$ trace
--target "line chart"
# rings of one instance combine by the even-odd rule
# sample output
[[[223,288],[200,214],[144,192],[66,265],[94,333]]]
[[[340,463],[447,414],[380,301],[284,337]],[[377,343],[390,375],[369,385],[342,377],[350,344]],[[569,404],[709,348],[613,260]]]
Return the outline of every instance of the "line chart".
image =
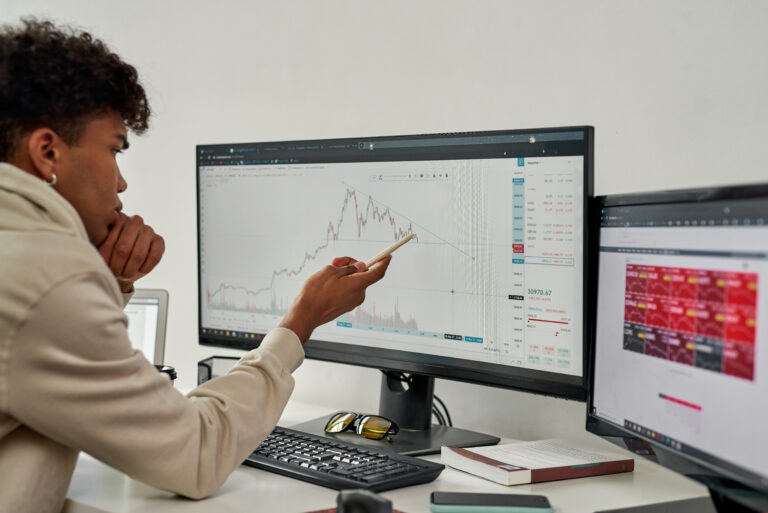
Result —
[[[360,239],[371,222],[392,228],[392,240],[395,241],[414,232],[414,243],[420,243],[419,233],[414,231],[414,227],[434,237],[437,242],[430,242],[448,246],[474,261],[476,258],[445,238],[380,201],[375,200],[373,195],[364,192],[346,181],[342,181],[345,191],[337,220],[328,222],[322,243],[310,250],[305,252],[300,263],[292,268],[284,267],[272,271],[268,284],[254,290],[241,285],[221,283],[214,289],[206,288],[206,305],[213,309],[279,315],[286,313],[286,307],[273,299],[267,307],[255,307],[249,303],[238,305],[236,301],[229,302],[225,298],[227,292],[238,291],[251,298],[256,298],[266,293],[274,291],[277,278],[290,278],[302,275],[308,264],[317,260],[319,254],[328,248],[332,242],[340,240],[341,229],[348,217],[347,210],[353,206],[356,236]],[[365,198],[361,202],[359,195]],[[399,222],[401,218],[405,223]]]
[[[389,207],[379,208],[371,195],[366,195],[365,208],[361,209],[356,190],[347,185],[337,222],[328,221],[324,242],[313,249],[304,253],[302,262],[294,268],[282,268],[273,271],[268,285],[255,290],[251,290],[243,286],[222,283],[214,290],[207,289],[207,297],[206,302],[209,308],[227,310],[231,308],[240,311],[279,314],[285,314],[285,308],[277,308],[274,304],[268,309],[243,306],[230,305],[224,300],[218,300],[228,290],[239,290],[252,298],[274,290],[275,280],[281,277],[289,278],[301,275],[309,263],[316,260],[319,253],[328,248],[332,241],[339,240],[340,229],[346,218],[346,212],[350,205],[354,205],[354,217],[358,238],[362,235],[369,222],[373,221],[382,224],[388,223],[392,227],[393,241],[413,233],[413,226],[410,222],[405,229],[399,226],[397,220]],[[420,238],[416,234],[413,242],[418,242]]]

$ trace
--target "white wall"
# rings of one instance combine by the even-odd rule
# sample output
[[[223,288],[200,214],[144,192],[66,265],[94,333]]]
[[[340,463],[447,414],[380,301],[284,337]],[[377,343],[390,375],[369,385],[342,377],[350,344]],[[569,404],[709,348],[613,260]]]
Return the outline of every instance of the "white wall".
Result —
[[[166,238],[167,252],[161,265],[139,284],[171,291],[167,360],[180,371],[179,385],[187,389],[194,384],[198,359],[228,352],[196,345],[195,144],[361,136],[591,124],[596,127],[596,194],[768,180],[762,152],[767,139],[768,33],[764,27],[768,2],[757,0],[621,1],[615,0],[401,1],[184,1],[0,0],[0,23],[13,22],[23,15],[36,14],[89,29],[139,69],[156,114],[149,134],[135,139],[121,163],[130,187],[123,197],[127,212],[140,214]],[[519,438],[581,433],[584,419],[584,404],[440,380],[436,392],[448,403],[456,423]],[[375,410],[379,380],[377,371],[309,361],[297,372],[296,398],[330,406]]]

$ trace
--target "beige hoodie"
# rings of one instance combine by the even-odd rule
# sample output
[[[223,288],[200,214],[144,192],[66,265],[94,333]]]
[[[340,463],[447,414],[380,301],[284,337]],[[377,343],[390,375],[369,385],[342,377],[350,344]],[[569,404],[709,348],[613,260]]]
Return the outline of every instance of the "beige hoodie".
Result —
[[[9,164],[0,163],[0,513],[60,512],[78,454],[81,450],[147,484],[194,498],[205,497],[217,489],[231,473],[274,427],[295,384],[291,375],[304,358],[298,337],[288,329],[275,329],[266,336],[260,348],[247,353],[228,374],[196,388],[184,397],[129,343],[121,293],[108,267],[89,241],[82,222],[73,207],[43,181]]]

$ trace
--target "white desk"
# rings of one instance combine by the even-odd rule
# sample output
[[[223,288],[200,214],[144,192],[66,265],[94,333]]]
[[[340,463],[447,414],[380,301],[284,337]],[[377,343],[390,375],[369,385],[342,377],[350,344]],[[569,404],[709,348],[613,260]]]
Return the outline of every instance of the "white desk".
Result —
[[[259,512],[282,513],[301,513],[335,506],[337,491],[249,467],[242,466],[235,470],[223,486],[213,496],[201,501],[191,501],[137,482],[86,455],[81,455],[70,488],[64,513],[150,513],[157,512],[212,513]],[[392,501],[394,507],[407,513],[429,513],[429,496],[432,491],[468,491],[498,493],[530,493],[547,495],[557,513],[590,513],[598,510],[697,497],[707,495],[704,487],[648,461],[636,459],[635,472],[511,487],[506,487],[448,468],[432,483],[383,492],[383,496]],[[279,424],[288,426],[331,412],[309,405],[290,403]],[[439,454],[426,458],[439,462]]]

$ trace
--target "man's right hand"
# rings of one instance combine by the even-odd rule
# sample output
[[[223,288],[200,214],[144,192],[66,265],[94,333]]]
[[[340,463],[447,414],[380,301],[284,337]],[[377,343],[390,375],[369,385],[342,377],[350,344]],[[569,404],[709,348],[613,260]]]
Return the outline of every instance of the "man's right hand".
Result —
[[[314,274],[306,281],[291,307],[278,326],[290,329],[297,335],[303,344],[307,341],[315,328],[330,321],[360,305],[364,301],[366,288],[384,277],[392,256],[388,256],[366,271],[365,264],[348,257],[334,258],[333,265],[329,265]]]
[[[164,239],[159,235],[139,216],[128,216],[121,212],[117,223],[111,227],[106,238],[97,248],[115,276],[122,292],[127,293],[134,290],[134,282],[149,273],[160,261],[165,250]]]

